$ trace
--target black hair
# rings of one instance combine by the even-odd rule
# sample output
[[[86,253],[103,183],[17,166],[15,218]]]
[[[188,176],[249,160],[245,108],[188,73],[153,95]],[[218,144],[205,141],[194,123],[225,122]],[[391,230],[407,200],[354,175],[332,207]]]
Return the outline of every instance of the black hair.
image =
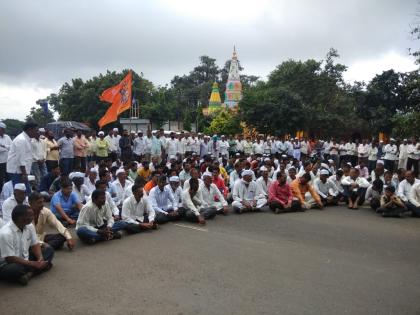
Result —
[[[34,129],[38,127],[38,124],[34,121],[27,121],[23,126],[23,130],[26,131],[30,129]]]
[[[105,190],[97,189],[95,189],[92,193],[92,197],[91,195],[92,201],[99,199],[97,198],[103,195],[105,195]]]
[[[39,193],[40,192],[35,191],[31,193],[28,198],[29,203],[31,203],[40,199],[44,197]]]
[[[96,180],[95,187],[97,190],[99,186],[102,185],[106,185],[107,187],[108,183],[106,180],[98,180],[97,182]]]
[[[194,178],[191,178],[189,181],[190,187],[192,190],[197,191],[199,187],[199,183],[198,179]]]
[[[60,184],[60,187],[63,188],[71,187],[72,186],[72,182],[67,178],[66,178],[62,180]]]
[[[27,205],[21,204],[23,205],[19,205],[15,206],[12,212],[12,221],[15,222],[20,218],[26,215],[28,210],[30,207]]]
[[[387,185],[389,186],[386,186],[385,191],[388,191],[392,193],[395,193],[395,187],[391,185]]]
[[[374,189],[376,190],[380,193],[382,193],[384,184],[383,185],[383,181],[381,179],[377,179],[372,182],[372,188],[376,188]]]
[[[167,175],[160,175],[158,179],[158,182],[166,182],[167,177],[165,176]]]
[[[306,179],[308,183],[310,180],[311,182],[311,175],[307,173],[305,173],[300,177]]]
[[[139,188],[143,188],[145,186],[140,183],[134,183],[136,184],[132,185],[131,189],[133,194],[134,192],[135,194],[135,190],[136,192]]]

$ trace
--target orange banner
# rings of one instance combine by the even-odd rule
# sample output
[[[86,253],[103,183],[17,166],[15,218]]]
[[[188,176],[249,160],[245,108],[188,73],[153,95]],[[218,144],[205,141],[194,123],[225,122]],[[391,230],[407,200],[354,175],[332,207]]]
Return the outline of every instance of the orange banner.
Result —
[[[132,99],[132,73],[130,70],[126,77],[117,85],[107,89],[100,95],[100,100],[105,102],[112,103],[108,109],[103,117],[99,120],[98,124],[100,128],[118,119],[118,115],[131,107]]]

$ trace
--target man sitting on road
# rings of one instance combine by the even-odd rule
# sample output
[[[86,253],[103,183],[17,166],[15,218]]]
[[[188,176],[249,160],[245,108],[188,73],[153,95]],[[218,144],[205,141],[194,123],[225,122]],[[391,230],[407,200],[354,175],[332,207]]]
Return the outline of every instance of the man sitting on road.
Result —
[[[82,209],[82,205],[77,196],[72,190],[72,183],[69,179],[64,179],[60,185],[61,189],[52,196],[51,203],[51,210],[57,217],[61,222],[66,222],[70,225],[74,225],[79,215],[80,210]]]
[[[319,178],[315,179],[314,184],[315,191],[318,193],[324,206],[331,205],[329,206],[334,206],[338,204],[338,199],[339,191],[333,181],[328,179],[330,174],[328,170],[322,169],[320,172]]]
[[[262,210],[260,209],[267,204],[267,200],[264,196],[263,192],[260,191],[255,181],[252,180],[253,176],[253,171],[249,170],[242,170],[242,179],[236,181],[234,186],[232,195],[234,200],[232,204],[233,209],[236,213],[240,214],[244,212],[258,211]]]
[[[114,223],[114,219],[112,215],[112,211],[109,205],[106,201],[106,194],[104,190],[95,190],[92,194],[91,199],[87,204],[83,206],[76,224],[76,231],[79,238],[84,242],[91,244],[102,241],[108,241],[114,239],[120,239],[122,236],[121,230],[124,230],[127,225],[125,221],[119,221]]]
[[[272,183],[269,188],[268,200],[269,208],[277,214],[281,212],[300,211],[301,207],[300,202],[296,200],[293,200],[292,190],[287,182],[287,178],[286,173],[282,172],[277,174],[277,180]]]
[[[257,185],[259,186],[259,190],[263,193],[265,198],[268,198],[268,192],[269,188],[272,183],[273,179],[269,178],[269,171],[266,166],[262,166],[260,169],[261,175],[256,181]]]
[[[314,188],[309,183],[312,179],[310,173],[305,173],[300,176],[302,177],[297,178],[290,184],[294,198],[296,198],[300,202],[302,209],[309,209],[313,207],[317,207],[322,210],[324,206],[319,196],[316,192]]]
[[[186,211],[185,216],[186,220],[204,225],[207,219],[215,218],[216,212],[216,208],[210,207],[205,207],[204,202],[201,195],[199,191],[199,183],[197,178],[192,177],[189,181],[188,189],[185,189],[182,194],[182,201],[183,207]]]
[[[52,261],[54,254],[54,250],[49,246],[41,246],[37,238],[36,232],[33,223],[33,211],[26,205],[17,205],[12,212],[12,220],[3,226],[0,230],[0,279],[6,281],[17,282],[25,286],[33,276],[49,270],[52,266]]]
[[[356,209],[363,204],[365,199],[366,191],[370,184],[365,178],[359,176],[359,170],[355,168],[351,168],[349,176],[343,178],[342,183],[344,190],[344,194],[348,201],[348,209]]]
[[[21,183],[19,183],[14,185],[13,195],[12,195],[3,202],[2,209],[3,221],[6,223],[12,220],[12,212],[14,208],[18,205],[22,205],[23,204],[28,205],[28,202],[26,196],[26,188],[25,184]]]
[[[144,185],[140,184],[134,184],[131,189],[132,189],[132,195],[125,200],[122,207],[122,220],[127,223],[126,231],[131,234],[140,232],[146,230],[154,229],[157,227],[155,221],[155,212],[152,207],[148,198],[144,191]]]
[[[75,244],[74,240],[69,232],[56,217],[48,208],[44,207],[44,199],[42,195],[37,192],[33,192],[29,197],[29,204],[34,213],[34,224],[36,231],[38,239],[41,243],[44,242],[51,246],[54,250],[62,248],[65,242],[70,250],[74,249]],[[50,228],[59,233],[57,234],[45,234],[45,228],[48,224],[49,229]]]
[[[218,188],[213,182],[213,174],[210,172],[205,172],[202,177],[204,184],[202,188],[201,187],[201,192],[202,198],[204,202],[204,206],[209,207],[214,207],[218,214],[228,214],[228,204],[224,198],[223,195]]]
[[[180,219],[181,215],[178,211],[178,205],[172,193],[172,191],[166,184],[166,175],[161,175],[158,179],[156,187],[152,188],[149,194],[149,199],[152,207],[156,214],[155,221],[158,224],[163,224],[172,221]]]
[[[405,179],[400,182],[398,186],[398,190],[397,195],[404,203],[408,209],[409,210],[413,212],[417,211],[416,210],[416,206],[415,206],[410,202],[409,201],[410,193],[412,188],[415,184],[420,183],[419,179],[415,178],[413,171],[406,171],[405,174]]]

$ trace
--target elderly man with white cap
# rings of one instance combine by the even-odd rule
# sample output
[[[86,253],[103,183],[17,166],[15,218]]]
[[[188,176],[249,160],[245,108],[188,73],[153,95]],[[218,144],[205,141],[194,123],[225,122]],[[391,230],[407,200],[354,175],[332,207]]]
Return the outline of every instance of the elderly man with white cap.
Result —
[[[131,188],[132,184],[127,180],[127,175],[126,171],[122,168],[121,168],[116,171],[116,175],[117,179],[113,181],[111,185],[116,193],[116,197],[113,198],[114,201],[118,208],[121,209],[123,203],[126,198],[130,197],[132,193]]]
[[[324,206],[331,205],[338,205],[338,200],[339,190],[333,181],[329,180],[330,172],[325,169],[321,169],[319,173],[319,178],[315,179],[314,184],[315,191],[318,193]]]
[[[6,125],[2,122],[0,120],[0,192],[6,179],[6,169],[8,153],[10,149],[12,142],[11,138],[6,134],[5,133]]]
[[[96,182],[99,178],[98,175],[98,171],[96,168],[92,167],[89,171],[87,177],[84,177],[84,184],[87,188],[89,192],[89,196],[95,190],[95,186]]]
[[[6,223],[12,220],[12,212],[14,208],[18,205],[22,205],[23,204],[28,205],[28,202],[26,194],[26,188],[25,184],[21,183],[19,183],[14,185],[14,190],[12,195],[3,202],[2,209],[3,221]]]
[[[207,207],[211,207],[215,209],[218,214],[228,214],[228,204],[225,199],[223,195],[218,188],[213,182],[213,174],[210,172],[205,172],[202,177],[204,184],[199,192],[202,196],[203,202],[203,206]]]
[[[264,195],[264,194],[259,188],[255,181],[252,180],[253,176],[253,172],[250,170],[243,170],[241,179],[236,181],[234,185],[232,195],[234,200],[232,206],[234,211],[239,214],[244,212],[255,211],[260,211],[263,206],[267,204],[267,200]]]
[[[182,206],[182,189],[179,176],[172,176],[170,177],[169,178],[169,182],[166,186],[171,189],[171,191],[174,197],[175,203],[177,203],[178,209]],[[171,203],[169,202],[168,206],[170,206]]]
[[[268,193],[269,187],[273,181],[269,176],[269,171],[267,167],[265,166],[261,166],[260,168],[260,172],[261,176],[256,180],[256,182],[258,186],[260,191],[264,193],[265,198],[268,198]]]

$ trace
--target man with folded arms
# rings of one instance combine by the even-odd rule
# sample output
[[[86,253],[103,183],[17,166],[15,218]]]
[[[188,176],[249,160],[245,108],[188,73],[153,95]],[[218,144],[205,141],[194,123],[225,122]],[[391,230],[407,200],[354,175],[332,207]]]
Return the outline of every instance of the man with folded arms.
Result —
[[[301,207],[300,202],[296,200],[293,200],[293,196],[292,191],[287,181],[287,176],[283,171],[278,174],[277,180],[272,182],[273,183],[269,186],[268,197],[268,203],[271,210],[277,214],[283,212],[300,211]]]
[[[204,184],[201,188],[201,191],[198,193],[201,193],[204,202],[204,206],[213,207],[215,208],[218,214],[227,214],[229,209],[228,208],[228,204],[223,195],[218,188],[213,182],[213,174],[210,172],[205,172],[202,177]]]
[[[49,246],[41,246],[37,238],[36,232],[32,223],[34,218],[32,210],[26,205],[18,205],[13,209],[12,216],[12,220],[3,226],[0,230],[0,279],[6,281],[17,282],[25,286],[33,276],[48,270],[52,267],[52,261],[54,254],[54,250]]]
[[[267,204],[267,200],[264,196],[263,192],[261,192],[256,182],[252,180],[253,176],[253,171],[249,170],[242,170],[242,179],[236,181],[233,188],[233,200],[232,206],[234,211],[239,214],[243,212],[256,211],[260,211],[263,206]]]
[[[149,199],[152,207],[156,214],[155,222],[158,224],[163,224],[172,221],[180,219],[181,215],[178,211],[178,203],[175,199],[173,194],[171,188],[166,185],[166,176],[162,175],[158,178],[157,186],[151,189],[149,195]]]
[[[206,220],[214,218],[216,215],[216,209],[213,207],[206,207],[202,198],[202,196],[199,190],[201,189],[199,183],[198,179],[193,177],[189,180],[189,184],[188,189],[184,189],[182,196],[182,205],[186,212],[185,217],[187,221],[196,222],[202,225],[206,224]]]
[[[140,232],[144,230],[156,229],[157,226],[155,222],[155,212],[150,203],[149,199],[145,193],[143,189],[144,188],[143,184],[134,184],[131,189],[132,189],[132,195],[124,201],[122,208],[122,219],[126,224],[126,231],[131,234]]]
[[[74,240],[69,232],[49,209],[43,206],[44,202],[44,198],[41,194],[37,192],[33,192],[29,197],[29,204],[31,208],[34,213],[34,224],[39,242],[44,242],[51,246],[54,250],[62,248],[65,242],[70,250],[74,249],[75,244]],[[48,224],[49,229],[50,228],[59,233],[56,234],[45,234],[45,228]]]
[[[337,205],[338,203],[338,199],[339,191],[333,181],[328,178],[330,174],[330,172],[329,171],[325,169],[321,169],[320,172],[319,178],[315,179],[314,184],[315,191],[318,193],[324,206],[331,205]]]
[[[76,224],[76,231],[79,238],[85,243],[92,244],[102,241],[108,241],[114,239],[120,239],[122,235],[121,231],[125,229],[127,224],[125,221],[118,221],[114,223],[114,219],[112,215],[112,209],[106,201],[106,192],[103,190],[94,190],[92,194],[91,199],[87,204],[83,206]]]

